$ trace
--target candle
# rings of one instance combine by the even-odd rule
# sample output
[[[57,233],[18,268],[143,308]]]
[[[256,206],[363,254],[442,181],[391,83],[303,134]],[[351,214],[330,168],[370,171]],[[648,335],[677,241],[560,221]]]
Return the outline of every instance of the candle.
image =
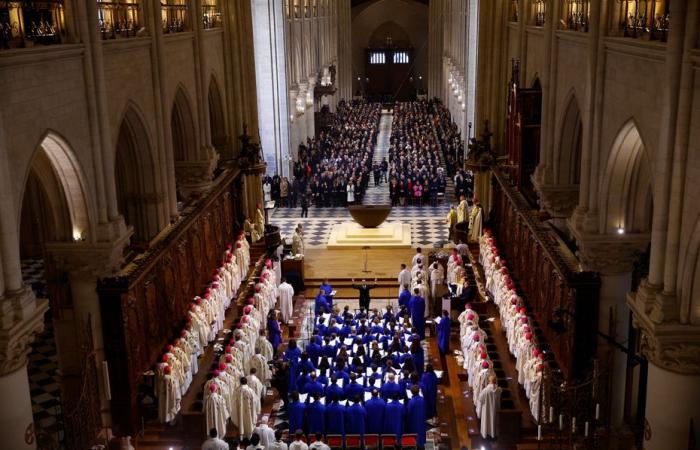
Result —
[[[585,422],[584,435],[586,437],[588,437],[589,431],[589,422],[587,421]]]
[[[563,430],[563,425],[564,419],[563,414],[560,414],[559,419],[559,429],[562,430]]]
[[[595,419],[598,420],[599,420],[600,414],[600,404],[598,403],[596,403],[595,414]]]
[[[540,441],[542,440],[542,425],[538,425],[538,429],[537,440]]]
[[[576,431],[576,418],[574,417],[572,417],[572,432],[575,433]]]
[[[553,406],[550,406],[549,415],[549,423],[553,423],[554,419],[554,410]]]

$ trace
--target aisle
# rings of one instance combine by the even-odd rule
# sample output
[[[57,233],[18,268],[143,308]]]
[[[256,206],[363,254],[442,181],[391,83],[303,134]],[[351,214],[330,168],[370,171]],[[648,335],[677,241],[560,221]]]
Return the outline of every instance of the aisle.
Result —
[[[379,130],[373,158],[373,163],[380,164],[383,158],[388,159],[388,154],[390,143],[391,131],[393,120],[393,112],[383,112],[380,121]],[[369,184],[363,200],[363,204],[368,205],[389,205],[390,201],[389,186],[388,182],[384,182],[377,186],[374,185],[374,178],[371,174]]]

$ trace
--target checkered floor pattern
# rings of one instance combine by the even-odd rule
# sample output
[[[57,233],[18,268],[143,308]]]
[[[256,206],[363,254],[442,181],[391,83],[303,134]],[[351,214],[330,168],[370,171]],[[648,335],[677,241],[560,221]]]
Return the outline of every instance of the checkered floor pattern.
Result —
[[[300,218],[301,208],[278,208],[271,214],[270,223],[279,226],[282,237],[291,240],[295,226],[300,223],[304,226],[305,242],[306,248],[325,248],[331,232],[333,225],[346,221],[352,220],[347,208],[309,208],[309,218]],[[427,206],[419,207],[415,206],[397,207],[393,208],[386,222],[410,223],[412,227],[412,243],[413,247],[422,246],[429,246],[443,243],[447,241],[448,233],[444,221],[450,206],[444,204],[437,206]]]
[[[373,158],[373,163],[380,164],[383,158],[388,158],[388,152],[390,144],[391,130],[393,122],[393,114],[390,112],[384,112],[381,117],[378,136]],[[370,176],[370,181],[363,200],[363,204],[368,205],[386,205],[390,204],[389,184],[385,182],[377,186],[374,185],[374,177]]]
[[[52,320],[48,312],[45,318],[44,331],[36,335],[29,352],[27,369],[30,385],[30,391],[35,427],[42,440],[47,440],[53,442],[55,448],[61,448],[64,437],[61,424],[62,414],[60,375],[58,371],[57,353]],[[47,297],[43,260],[39,259],[26,259],[21,262],[22,273],[24,282],[32,287],[37,297],[43,298]]]

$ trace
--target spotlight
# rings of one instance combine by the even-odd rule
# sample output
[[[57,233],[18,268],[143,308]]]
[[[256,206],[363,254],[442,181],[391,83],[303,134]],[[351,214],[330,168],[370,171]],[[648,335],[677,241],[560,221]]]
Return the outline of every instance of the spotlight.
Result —
[[[625,228],[621,226],[620,225],[617,229],[617,233],[621,235],[625,233]]]

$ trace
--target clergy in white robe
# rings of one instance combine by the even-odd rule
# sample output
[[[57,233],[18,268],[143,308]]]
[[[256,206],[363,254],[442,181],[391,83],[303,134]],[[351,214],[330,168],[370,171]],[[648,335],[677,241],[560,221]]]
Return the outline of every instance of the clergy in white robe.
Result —
[[[260,411],[260,399],[256,395],[253,389],[248,385],[248,381],[246,377],[242,377],[240,381],[240,386],[237,393],[238,403],[238,426],[241,436],[249,438],[252,434],[254,428],[257,421],[257,417]]]
[[[292,240],[292,255],[304,255],[305,250],[304,246],[304,242],[301,230],[296,229],[293,235]]]
[[[278,288],[280,304],[279,303],[280,312],[282,317],[282,321],[286,324],[288,324],[293,314],[293,297],[295,293],[293,287],[288,283],[283,276],[282,281]]]
[[[498,386],[496,377],[492,377],[488,386],[483,389],[479,394],[480,414],[481,426],[480,431],[483,438],[493,437],[497,438],[498,418],[498,412],[500,408],[501,393],[502,389]]]
[[[466,222],[468,219],[468,204],[466,198],[463,196],[461,196],[459,205],[458,205],[457,209],[458,223]]]
[[[272,444],[275,443],[275,433],[273,429],[268,425],[269,419],[269,415],[264,415],[261,419],[259,425],[254,429],[254,433],[258,434],[260,438],[260,443],[266,450],[271,448]]]
[[[249,386],[253,389],[259,402],[261,397],[265,394],[265,388],[263,384],[260,380],[257,375],[257,370],[255,367],[251,367],[250,370],[249,375],[247,378]],[[253,360],[251,357],[251,361]]]
[[[268,360],[262,355],[259,349],[256,349],[256,353],[253,357],[251,361],[251,368],[256,370],[256,375],[260,380],[264,386],[268,386],[271,378],[271,372],[268,364]],[[263,396],[265,393],[263,391]]]
[[[413,256],[412,261],[412,267],[416,265],[417,264],[419,259],[423,260],[422,250],[419,246],[416,250],[417,253]]]
[[[411,282],[411,272],[407,269],[405,264],[401,264],[401,270],[398,275],[398,280],[399,286],[398,290],[400,296],[402,289],[403,291],[403,286],[407,285],[410,286]]]
[[[480,205],[479,201],[475,199],[474,205],[470,211],[469,222],[469,241],[474,242],[478,241],[481,235],[482,230],[483,210]]]
[[[179,383],[177,379],[171,372],[171,367],[166,363],[162,369],[163,373],[158,384],[161,390],[157,394],[159,405],[159,420],[163,423],[169,423],[173,421],[180,409],[181,395]]]
[[[209,394],[204,401],[204,409],[206,417],[206,425],[207,429],[215,428],[219,436],[225,436],[227,421],[229,413],[224,397],[218,393],[218,387],[216,383],[211,383],[209,386]]]

